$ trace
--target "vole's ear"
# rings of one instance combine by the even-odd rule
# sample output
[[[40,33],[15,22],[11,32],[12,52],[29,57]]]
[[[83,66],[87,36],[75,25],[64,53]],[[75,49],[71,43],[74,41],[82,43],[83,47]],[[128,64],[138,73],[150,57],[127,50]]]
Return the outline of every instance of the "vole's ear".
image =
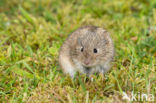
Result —
[[[74,38],[73,40],[72,38],[69,46],[71,46],[69,47],[73,49],[74,48],[78,46],[79,45],[81,45],[81,41],[80,38]]]
[[[81,41],[81,39],[79,38],[77,38],[77,42],[80,46],[82,44]]]

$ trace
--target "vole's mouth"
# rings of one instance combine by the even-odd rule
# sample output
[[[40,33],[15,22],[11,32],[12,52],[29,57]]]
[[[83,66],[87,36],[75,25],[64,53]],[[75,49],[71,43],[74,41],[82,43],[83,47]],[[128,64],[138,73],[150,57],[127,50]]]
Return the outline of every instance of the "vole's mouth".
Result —
[[[96,65],[88,65],[82,64],[84,68],[88,68],[89,69],[95,66]]]
[[[90,69],[92,66],[93,65],[87,65],[83,64],[83,67],[86,68]]]
[[[92,68],[90,67],[83,67],[88,70]]]
[[[91,69],[91,67],[84,67],[85,73],[88,74],[90,73]]]

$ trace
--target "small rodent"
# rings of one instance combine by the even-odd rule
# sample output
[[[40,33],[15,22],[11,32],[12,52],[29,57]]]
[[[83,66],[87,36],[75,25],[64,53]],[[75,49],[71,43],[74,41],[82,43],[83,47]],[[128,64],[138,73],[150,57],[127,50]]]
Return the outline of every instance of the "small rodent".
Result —
[[[100,73],[104,74],[105,73],[109,70],[111,66],[111,62],[113,61],[114,53],[114,47],[113,42],[110,36],[109,32],[102,28],[94,26],[84,26],[86,27],[82,27],[74,31],[64,42],[60,50],[59,55],[59,63],[62,69],[65,74],[69,74],[72,77],[74,77],[75,73],[78,72],[81,74],[85,74],[88,76],[95,73]]]

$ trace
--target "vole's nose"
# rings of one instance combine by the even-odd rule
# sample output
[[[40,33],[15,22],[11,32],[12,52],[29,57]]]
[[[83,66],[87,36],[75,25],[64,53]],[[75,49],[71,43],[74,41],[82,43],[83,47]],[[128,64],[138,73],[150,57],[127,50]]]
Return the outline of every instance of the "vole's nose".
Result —
[[[84,62],[85,66],[86,65],[90,64],[90,59],[88,57]]]

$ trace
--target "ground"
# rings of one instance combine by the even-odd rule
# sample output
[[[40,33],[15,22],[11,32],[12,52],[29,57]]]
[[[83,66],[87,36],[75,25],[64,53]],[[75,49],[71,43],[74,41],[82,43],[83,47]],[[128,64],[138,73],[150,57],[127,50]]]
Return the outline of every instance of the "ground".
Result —
[[[156,95],[156,21],[156,0],[84,0],[80,1],[76,0],[1,0],[0,3],[0,72],[0,101],[5,103],[6,102],[14,103],[21,102],[28,103],[37,102],[51,102],[88,103],[95,103],[128,102],[128,101],[122,99],[123,93],[125,93],[130,97],[132,92],[137,94],[136,101],[141,101],[138,96],[144,93],[148,95]],[[84,76],[78,75],[75,79],[71,79],[70,77],[63,74],[58,63],[58,51],[63,42],[68,36],[72,32],[77,28],[86,25],[94,25],[102,27],[106,29],[110,32],[115,45],[115,51],[116,53],[112,68],[105,76],[99,75],[100,76],[93,75],[93,81],[89,80]]]

